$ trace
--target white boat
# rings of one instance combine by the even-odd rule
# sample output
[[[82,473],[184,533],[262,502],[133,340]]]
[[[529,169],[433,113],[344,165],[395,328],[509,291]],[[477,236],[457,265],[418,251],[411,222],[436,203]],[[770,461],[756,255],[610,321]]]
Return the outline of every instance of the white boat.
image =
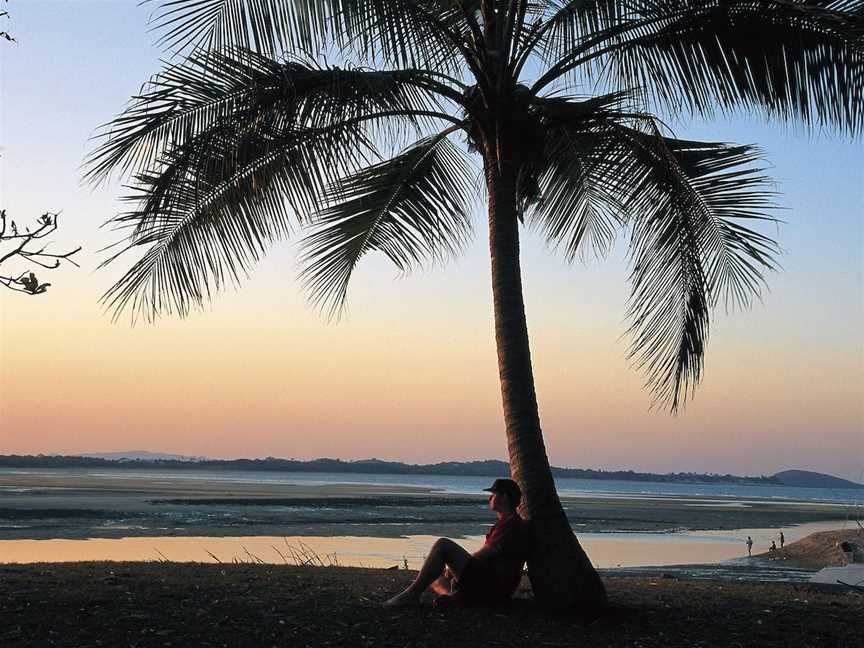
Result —
[[[824,568],[814,574],[810,579],[811,583],[833,584],[831,585],[843,584],[864,587],[864,564],[855,563],[840,567],[830,567]]]

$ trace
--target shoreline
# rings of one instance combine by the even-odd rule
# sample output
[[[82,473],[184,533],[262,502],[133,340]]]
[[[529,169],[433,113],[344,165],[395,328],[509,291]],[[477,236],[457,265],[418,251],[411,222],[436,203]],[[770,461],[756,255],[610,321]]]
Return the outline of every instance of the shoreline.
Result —
[[[315,564],[388,568],[407,565],[417,569],[438,536],[400,533],[361,535],[355,527],[343,535],[310,536],[284,535],[129,535],[117,538],[89,538],[69,539],[57,538],[0,540],[0,564],[58,563],[90,561],[136,561],[169,560],[173,562],[204,563],[251,561],[269,564],[303,564],[294,558],[305,554],[322,557]],[[775,572],[775,581],[786,570],[804,566],[778,559],[782,555],[756,555],[747,559],[743,540],[749,534],[755,539],[757,547],[767,547],[776,529],[741,529],[734,532],[707,531],[672,534],[654,533],[588,533],[579,535],[580,541],[597,569],[640,569],[673,567],[686,571],[691,567],[730,570],[745,576],[750,572]],[[806,537],[842,533],[833,522],[800,525],[784,529],[789,543]],[[478,528],[478,533],[454,533],[448,535],[471,552],[481,548],[486,526]]]
[[[395,539],[346,537],[326,538],[203,538],[164,537],[73,541],[55,540],[0,542],[0,571],[7,568],[56,566],[61,569],[99,565],[162,564],[204,566],[208,564],[336,568],[357,567],[367,569],[406,570],[419,568],[436,537],[414,537]],[[651,543],[637,539],[629,544],[638,551],[639,558],[633,564],[597,565],[596,547],[583,542],[602,578],[671,579],[690,582],[713,582],[722,590],[721,583],[794,584],[829,591],[844,589],[836,585],[812,584],[811,579],[821,568],[844,566],[848,561],[838,546],[842,540],[862,545],[864,532],[861,528],[815,531],[811,529],[798,529],[787,548],[750,557],[734,557],[711,561],[703,554],[687,563],[680,563],[682,542],[678,541],[673,561],[645,563],[646,556],[651,556]],[[482,536],[459,542],[473,553],[482,545]],[[16,553],[9,554],[9,547],[25,551],[25,560],[16,560]],[[39,549],[26,558],[26,550],[34,545]],[[78,552],[68,553],[69,546],[77,547]],[[806,535],[797,539],[798,531]],[[80,552],[85,546],[90,552]]]

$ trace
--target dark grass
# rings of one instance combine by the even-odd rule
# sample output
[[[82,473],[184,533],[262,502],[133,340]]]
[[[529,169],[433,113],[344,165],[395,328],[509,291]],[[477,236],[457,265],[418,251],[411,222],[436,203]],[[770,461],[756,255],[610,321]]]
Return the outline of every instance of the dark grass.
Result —
[[[590,625],[535,609],[530,601],[518,601],[508,609],[434,609],[427,600],[419,609],[393,611],[382,608],[379,603],[403,587],[414,572],[349,568],[320,568],[262,565],[213,565],[170,563],[70,563],[0,566],[0,646],[205,646],[423,646],[557,647],[572,646],[758,646],[859,648],[864,631],[864,596],[815,592],[801,586],[684,582],[667,579],[609,579],[610,608]]]

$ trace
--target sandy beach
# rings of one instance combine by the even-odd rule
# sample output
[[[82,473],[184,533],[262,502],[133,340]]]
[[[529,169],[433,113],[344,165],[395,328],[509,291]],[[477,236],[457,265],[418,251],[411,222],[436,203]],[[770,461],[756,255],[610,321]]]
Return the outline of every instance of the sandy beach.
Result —
[[[412,571],[255,565],[199,565],[164,563],[82,563],[57,565],[0,566],[0,643],[7,648],[38,646],[250,646],[349,646],[482,646],[486,648],[582,646],[692,648],[696,646],[780,648],[791,646],[857,648],[864,629],[864,597],[854,593],[817,591],[805,585],[697,582],[655,577],[605,578],[610,600],[608,610],[589,623],[536,610],[529,600],[517,599],[508,608],[436,610],[426,598],[420,608],[395,611],[382,609],[381,602],[404,586],[414,575]]]

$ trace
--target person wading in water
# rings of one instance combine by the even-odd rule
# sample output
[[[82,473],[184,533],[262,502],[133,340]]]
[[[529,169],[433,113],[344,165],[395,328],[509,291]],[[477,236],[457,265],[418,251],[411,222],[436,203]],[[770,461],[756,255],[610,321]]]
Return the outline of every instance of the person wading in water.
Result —
[[[405,590],[384,603],[388,607],[400,607],[417,605],[422,593],[429,589],[440,595],[436,600],[437,605],[461,604],[468,605],[490,605],[507,601],[518,587],[527,555],[527,536],[525,524],[516,511],[521,500],[521,490],[515,481],[508,479],[497,479],[489,489],[489,508],[497,514],[497,520],[488,534],[483,548],[472,554],[450,539],[440,538],[435,542],[416,578]]]

